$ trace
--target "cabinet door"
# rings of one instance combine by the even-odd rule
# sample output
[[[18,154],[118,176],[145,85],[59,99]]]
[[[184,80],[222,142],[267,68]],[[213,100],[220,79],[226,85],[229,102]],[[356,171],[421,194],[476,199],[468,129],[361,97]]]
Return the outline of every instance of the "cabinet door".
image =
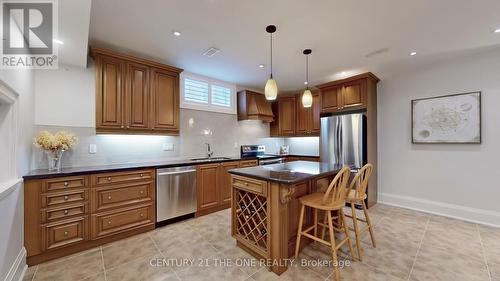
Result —
[[[295,133],[296,112],[295,97],[284,97],[279,99],[279,115],[280,115],[279,119],[280,135],[294,135]]]
[[[366,103],[365,84],[364,80],[360,80],[356,81],[350,82],[344,85],[342,92],[342,110],[351,109],[362,108],[366,107]]]
[[[231,203],[232,186],[231,181],[231,176],[228,172],[229,170],[238,168],[239,166],[239,162],[223,162],[220,166],[220,182],[219,186],[220,188],[220,204],[229,206]]]
[[[334,87],[321,90],[321,111],[326,113],[333,112],[340,109],[341,105],[341,99],[342,89],[339,85],[338,87]]]
[[[208,164],[206,165],[201,165],[197,167],[197,211],[203,211],[201,210],[217,207],[219,203],[219,195],[217,185],[218,187],[219,181],[218,177],[219,171],[219,164]]]
[[[150,115],[149,111],[150,101],[149,86],[150,88],[149,75],[149,67],[139,64],[131,63],[127,63],[126,90],[126,100],[125,98],[126,109],[125,114],[127,122],[127,129],[140,130],[145,130],[149,129],[150,122],[149,121]]]
[[[97,68],[96,87],[96,131],[117,130],[124,128],[123,107],[124,107],[123,102],[124,97],[123,90],[124,70],[125,66],[124,61],[119,59],[108,56],[101,55],[97,57],[96,68]]]
[[[297,96],[297,103],[296,126],[296,134],[299,135],[307,135],[310,133],[311,129],[311,122],[312,122],[311,118],[312,116],[311,107],[307,108],[303,107],[301,100],[301,94]]]
[[[319,135],[320,133],[320,121],[321,103],[320,96],[318,93],[314,93],[313,96],[313,104],[311,108],[311,134],[315,135]]]
[[[154,131],[164,131],[178,134],[179,110],[179,79],[178,74],[159,69],[152,69],[152,84],[151,88],[152,100],[151,106],[152,120],[152,124],[151,126]]]

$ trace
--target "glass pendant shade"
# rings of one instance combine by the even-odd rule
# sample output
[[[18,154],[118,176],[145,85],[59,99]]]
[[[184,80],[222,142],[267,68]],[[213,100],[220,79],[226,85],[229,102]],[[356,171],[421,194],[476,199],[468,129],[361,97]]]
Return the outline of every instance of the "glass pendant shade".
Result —
[[[273,78],[269,78],[271,79],[268,79],[266,84],[265,87],[265,96],[267,100],[275,100],[277,97],[278,92],[278,88],[276,82]]]
[[[303,107],[308,108],[312,106],[313,100],[312,94],[310,90],[308,89],[306,89],[303,94],[302,97],[302,103]]]

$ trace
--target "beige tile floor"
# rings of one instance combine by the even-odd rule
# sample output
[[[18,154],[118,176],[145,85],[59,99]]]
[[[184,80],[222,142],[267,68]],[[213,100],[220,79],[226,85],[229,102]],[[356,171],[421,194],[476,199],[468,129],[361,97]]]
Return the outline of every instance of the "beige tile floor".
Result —
[[[29,268],[24,280],[102,280],[106,281],[123,280],[321,280],[333,280],[333,268],[327,264],[317,265],[318,261],[330,262],[330,255],[327,247],[311,245],[304,249],[299,257],[301,265],[296,264],[279,277],[269,271],[249,255],[235,245],[235,241],[230,235],[230,214],[228,209],[220,212],[160,228],[144,234]],[[364,237],[364,257],[362,262],[353,262],[348,265],[347,255],[341,259],[347,263],[341,271],[342,280],[469,280],[500,281],[500,229],[492,228],[475,224],[379,204],[369,210],[374,223],[378,248],[372,248],[368,237]],[[165,264],[152,267],[151,263],[174,259],[179,261],[183,258],[196,259],[194,264]],[[234,264],[243,261],[247,263],[243,265]],[[227,266],[222,265],[223,260],[227,262]],[[256,264],[248,264],[253,260]]]

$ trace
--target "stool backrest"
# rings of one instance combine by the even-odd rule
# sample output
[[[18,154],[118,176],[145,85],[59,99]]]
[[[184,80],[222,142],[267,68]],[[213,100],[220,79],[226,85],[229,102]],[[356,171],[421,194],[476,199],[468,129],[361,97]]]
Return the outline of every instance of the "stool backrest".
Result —
[[[327,204],[334,204],[345,200],[346,192],[346,188],[350,175],[350,171],[349,167],[343,167],[336,175],[330,184],[324,195],[322,199],[322,204],[326,205]]]
[[[368,182],[373,170],[373,165],[371,164],[367,164],[361,168],[355,176],[351,182],[347,193],[348,195],[351,190],[355,190],[355,196],[358,197],[365,196],[368,183]]]

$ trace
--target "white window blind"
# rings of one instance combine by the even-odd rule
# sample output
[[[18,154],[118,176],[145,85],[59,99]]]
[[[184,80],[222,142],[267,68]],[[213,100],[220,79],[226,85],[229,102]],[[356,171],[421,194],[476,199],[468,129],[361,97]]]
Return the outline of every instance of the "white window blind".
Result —
[[[212,84],[211,89],[211,98],[212,96],[211,102],[213,105],[227,107],[231,107],[231,94],[232,92],[230,88]]]
[[[232,114],[236,114],[236,85],[202,76],[186,73],[181,74],[181,98],[180,107],[183,108],[208,111]]]
[[[206,104],[208,103],[209,95],[209,90],[208,92],[209,86],[207,82],[201,81],[200,81],[187,78],[185,79],[184,80],[184,99],[189,102],[202,103]]]

